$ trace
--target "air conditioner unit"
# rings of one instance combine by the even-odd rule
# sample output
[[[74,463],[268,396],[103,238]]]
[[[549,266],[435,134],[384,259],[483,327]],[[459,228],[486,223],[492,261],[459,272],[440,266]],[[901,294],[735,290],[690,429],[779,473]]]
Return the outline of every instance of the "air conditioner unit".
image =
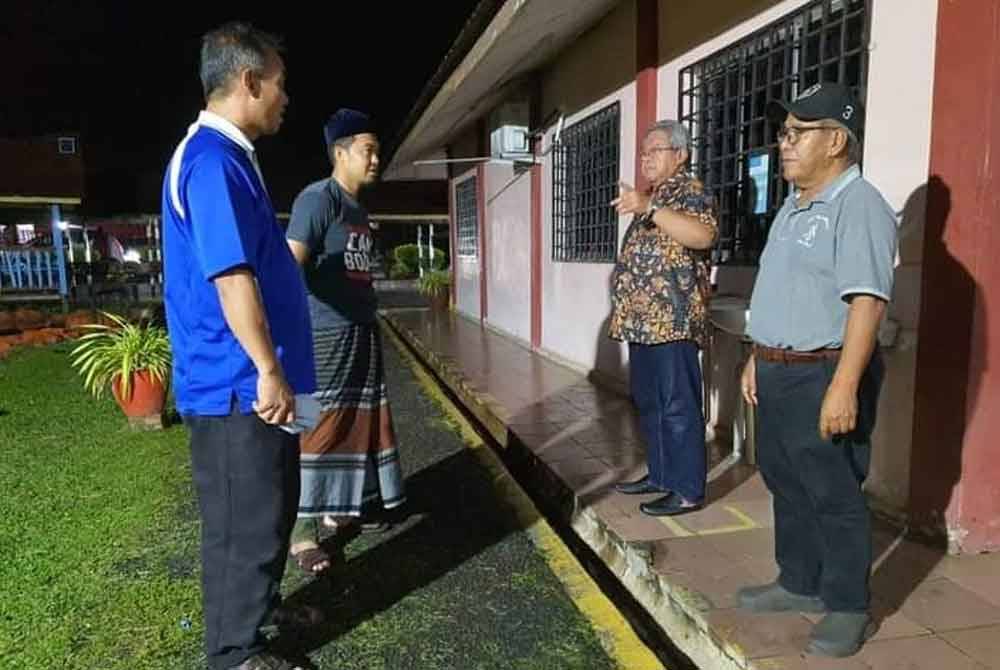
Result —
[[[531,153],[529,130],[527,126],[513,125],[504,125],[495,129],[491,134],[491,156],[495,158],[531,158]]]
[[[59,137],[57,141],[58,149],[58,154],[72,155],[77,153],[77,141],[75,137]]]

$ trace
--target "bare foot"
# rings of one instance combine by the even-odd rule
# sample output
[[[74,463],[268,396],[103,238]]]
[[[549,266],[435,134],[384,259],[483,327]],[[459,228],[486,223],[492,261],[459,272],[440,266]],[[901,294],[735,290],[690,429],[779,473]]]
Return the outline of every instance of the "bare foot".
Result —
[[[317,574],[329,569],[332,565],[329,555],[314,542],[310,541],[296,543],[290,546],[290,554],[300,569],[307,573],[313,574]]]

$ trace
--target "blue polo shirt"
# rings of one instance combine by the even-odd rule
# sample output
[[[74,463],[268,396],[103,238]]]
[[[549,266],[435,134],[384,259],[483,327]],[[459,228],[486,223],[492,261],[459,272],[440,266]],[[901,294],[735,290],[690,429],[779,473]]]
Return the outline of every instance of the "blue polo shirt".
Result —
[[[275,350],[289,384],[295,393],[312,393],[315,387],[311,329],[304,281],[278,223],[260,172],[252,143],[234,124],[211,112],[203,112],[176,149],[165,176],[162,201],[165,298],[166,315],[173,356],[173,386],[179,412],[183,415],[228,416],[235,396],[241,412],[248,415],[256,398],[257,373],[254,365],[226,323],[213,279],[237,266],[249,269],[256,278]]]
[[[751,298],[748,334],[756,342],[765,346],[803,351],[842,347],[849,309],[848,299],[856,295],[870,295],[888,302],[892,295],[894,265],[898,244],[896,216],[894,212],[875,187],[863,178],[858,166],[851,166],[805,206],[799,206],[797,192],[793,188],[772,223]]]

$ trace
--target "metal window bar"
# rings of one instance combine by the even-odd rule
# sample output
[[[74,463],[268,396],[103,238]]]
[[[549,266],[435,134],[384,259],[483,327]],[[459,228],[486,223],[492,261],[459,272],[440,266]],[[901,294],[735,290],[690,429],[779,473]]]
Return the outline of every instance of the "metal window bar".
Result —
[[[478,258],[479,252],[479,230],[477,192],[477,176],[472,176],[456,185],[456,230],[457,256],[467,258]]]
[[[552,260],[559,262],[614,262],[617,254],[617,240],[618,216],[610,202],[616,197],[620,171],[620,104],[617,102],[564,129],[559,146],[554,153],[553,168],[553,197]]]
[[[868,67],[869,9],[871,0],[816,0],[729,46],[682,69],[679,75],[679,119],[688,127],[692,138],[692,169],[716,199],[720,235],[712,255],[714,263],[755,264],[764,245],[770,224],[789,190],[780,172],[775,124],[765,117],[767,104],[774,99],[788,99],[817,82],[838,81],[858,88],[863,103]],[[755,214],[756,186],[749,176],[749,156],[764,151],[769,157],[767,210],[762,214]]]

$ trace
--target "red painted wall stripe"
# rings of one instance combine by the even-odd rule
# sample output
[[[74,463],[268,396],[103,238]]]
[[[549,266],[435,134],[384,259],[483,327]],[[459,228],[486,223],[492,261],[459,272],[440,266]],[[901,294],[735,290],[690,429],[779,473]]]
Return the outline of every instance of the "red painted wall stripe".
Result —
[[[658,33],[659,29],[658,10],[658,0],[638,0],[636,8],[636,127],[635,188],[644,189],[648,186],[641,173],[641,159],[639,153],[644,135],[649,126],[657,120],[658,71]]]
[[[531,167],[531,208],[530,219],[531,261],[530,269],[531,305],[531,346],[538,349],[541,345],[542,323],[542,260],[543,256],[542,213],[542,166],[537,164]]]
[[[930,163],[924,243],[910,479],[910,510],[914,524],[938,526],[944,517],[962,551],[1000,550],[1000,464],[995,446],[1000,427],[1000,341],[995,334],[1000,315],[1000,242],[996,223],[1000,218],[1000,171],[987,167],[1000,164],[1000,117],[994,112],[1000,105],[1000,6],[993,0],[968,0],[939,3],[931,137]]]

